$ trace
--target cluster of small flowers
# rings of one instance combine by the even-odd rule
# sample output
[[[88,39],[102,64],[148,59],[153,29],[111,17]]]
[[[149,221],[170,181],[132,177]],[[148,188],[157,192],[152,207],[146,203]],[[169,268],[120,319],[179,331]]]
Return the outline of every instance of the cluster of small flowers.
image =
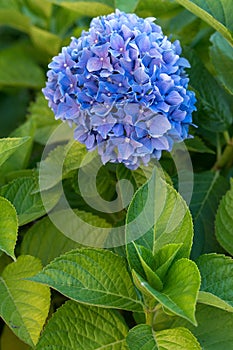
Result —
[[[162,150],[171,151],[174,142],[183,140],[188,137],[188,129],[192,121],[192,113],[195,109],[195,94],[187,89],[189,80],[184,70],[190,65],[185,58],[180,57],[181,49],[179,41],[171,42],[162,32],[161,27],[154,23],[154,18],[143,19],[134,14],[126,14],[118,10],[108,16],[97,17],[92,20],[89,31],[84,31],[79,39],[73,38],[69,46],[63,48],[61,53],[53,59],[49,65],[48,80],[43,92],[55,114],[56,118],[77,125],[74,134],[75,139],[85,144],[89,151],[97,147],[103,163],[109,162],[124,163],[129,169],[136,169],[142,162],[146,165],[153,158],[160,158]]]

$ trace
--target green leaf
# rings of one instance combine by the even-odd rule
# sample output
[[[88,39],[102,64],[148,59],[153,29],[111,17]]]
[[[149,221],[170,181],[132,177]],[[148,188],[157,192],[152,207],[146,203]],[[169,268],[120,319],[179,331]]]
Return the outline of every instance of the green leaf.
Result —
[[[46,18],[51,16],[52,8],[52,4],[51,4],[47,1],[42,3],[40,0],[24,0],[24,5],[27,6],[28,9],[35,14],[40,17],[44,17]],[[25,11],[25,8],[24,9]]]
[[[29,32],[30,24],[29,18],[16,10],[12,9],[6,9],[2,8],[1,10],[0,8],[0,24],[3,25],[9,26],[16,29],[21,31],[27,33]]]
[[[30,347],[19,339],[10,329],[10,328],[5,325],[2,332],[0,340],[0,349],[3,350],[13,350],[11,349],[18,350],[29,350],[32,348]]]
[[[198,293],[200,285],[200,275],[196,264],[192,261],[184,258],[177,261],[172,265],[167,274],[163,284],[164,286],[163,290],[160,292],[151,287],[141,276],[134,272],[133,277],[134,277],[134,281],[139,290],[146,295],[157,300],[163,307],[167,309],[174,314],[186,319],[196,326],[195,311]]]
[[[122,164],[118,164],[117,167],[116,171],[117,181],[118,179],[119,190],[118,195],[120,195],[121,196],[122,208],[125,208],[129,203],[129,199],[131,200],[134,193],[137,187],[133,172],[127,168]]]
[[[100,1],[96,0],[82,1],[78,0],[74,1],[70,0],[71,1],[59,0],[49,0],[49,2],[53,3],[76,12],[81,15],[85,14],[87,16],[94,17],[100,15],[108,14],[108,13],[113,11],[114,7],[114,2],[111,0],[104,0]]]
[[[203,153],[215,154],[215,152],[211,149],[207,147],[201,138],[195,135],[195,137],[194,138],[185,140],[185,144],[188,150],[192,152]]]
[[[227,40],[222,37],[219,33],[216,33],[212,35],[211,39],[210,39],[213,45],[210,48],[210,54],[211,60],[216,71],[219,79],[226,89],[232,94],[233,94],[233,83],[231,78],[231,74],[228,73],[231,72],[233,65],[233,46],[231,46]]]
[[[17,215],[16,211],[14,207],[9,201],[4,198],[0,197],[0,250],[4,251],[4,252],[15,260],[14,249],[16,244],[18,229],[18,222]]]
[[[0,195],[8,199],[15,207],[18,215],[19,225],[24,225],[46,214],[46,209],[45,209],[40,196],[40,193],[32,193],[37,186],[37,181],[36,177],[30,176],[32,177],[24,177],[18,178],[6,185],[0,188]],[[56,191],[56,187],[52,190],[47,192],[46,203],[46,208],[50,208],[54,207],[58,200],[60,195],[59,191]]]
[[[197,125],[214,132],[221,132],[227,130],[231,124],[233,120],[229,100],[229,95],[220,85],[210,72],[209,72],[200,59],[195,51],[189,48],[189,49],[184,50],[184,55],[189,61],[192,67],[189,72],[190,80],[190,84],[191,88],[195,90],[198,101],[200,105],[198,108],[198,113],[194,114],[195,119],[194,120]]]
[[[132,174],[135,179],[135,181],[137,185],[137,187],[139,187],[145,184],[151,177],[154,169],[154,165],[153,162],[150,162],[148,166],[141,166],[137,169],[132,172]]]
[[[49,285],[63,294],[75,300],[86,304],[125,309],[135,311],[141,311],[142,305],[137,296],[135,289],[128,272],[126,263],[124,258],[114,254],[110,251],[97,249],[79,249],[68,253],[56,259],[44,268],[42,272],[35,276],[32,280]]]
[[[177,254],[177,259],[184,257],[189,257],[192,242],[193,230],[191,215],[185,202],[175,189],[165,182],[160,176],[158,168],[155,168],[149,181],[136,192],[130,205],[128,210],[126,222],[126,242],[134,241],[139,245],[143,246],[151,251],[154,256],[164,245],[171,243],[179,244],[183,243]],[[127,256],[131,267],[137,271],[137,266],[141,265],[132,242],[127,245]]]
[[[17,261],[7,266],[4,270],[0,279],[0,292],[1,298],[0,311],[0,315],[14,333],[22,340],[32,346],[37,343],[39,336],[48,314],[50,303],[50,295],[49,288],[45,286],[40,286],[32,282],[24,279],[30,277],[37,273],[41,270],[41,264],[38,259],[30,256],[20,256]]]
[[[30,29],[30,33],[31,39],[34,45],[44,52],[49,54],[53,56],[57,54],[60,48],[61,44],[61,40],[57,35],[35,26],[31,26]]]
[[[20,147],[29,140],[29,137],[16,137],[12,138],[1,138],[0,141],[0,166],[15,152],[17,151],[19,147]]]
[[[50,220],[47,216],[34,224],[26,233],[23,238],[21,246],[21,254],[27,254],[32,255],[39,258],[42,262],[44,266],[46,265],[55,258],[73,249],[80,247],[80,244],[64,235]],[[74,213],[82,220],[95,227],[98,225],[104,229],[112,227],[103,219],[98,217],[87,212],[81,211],[74,209]],[[68,212],[64,211],[57,214],[63,219],[64,217],[69,220]],[[84,232],[84,228],[80,223],[77,234]],[[89,235],[88,234],[85,229],[85,235]],[[52,245],[53,249],[50,249]],[[93,232],[93,227],[91,229]],[[71,229],[72,232],[72,226]]]
[[[53,149],[44,160],[40,162],[40,190],[47,190],[53,187],[57,184],[70,173],[70,172],[79,168],[85,155],[87,154],[87,150],[85,145],[73,140],[65,145],[60,145]],[[91,154],[90,157],[94,155]]]
[[[200,345],[197,340],[189,330],[185,328],[178,328],[168,329],[156,332],[148,325],[138,325],[129,331],[126,339],[129,350],[178,350],[182,349],[189,350],[201,350]]]
[[[152,328],[148,325],[143,324],[139,325],[138,325],[130,330],[126,338],[126,340],[129,350],[158,350],[156,335]]]
[[[217,307],[221,308],[226,311],[233,312],[233,297],[232,293],[233,287],[233,282],[230,277],[233,273],[233,260],[229,257],[223,255],[213,254],[209,254],[207,255],[203,255],[197,259],[197,265],[201,274],[201,290],[198,301],[207,304]]]
[[[178,350],[182,349],[189,350],[202,350],[202,349],[199,343],[195,337],[188,329],[183,327],[183,328],[179,327],[181,328],[176,328],[163,330],[158,332],[156,332],[156,339],[160,350]]]
[[[13,137],[27,137],[27,139],[24,145],[14,152],[9,159],[1,168],[1,172],[4,176],[5,175],[10,172],[17,170],[25,169],[28,165],[32,150],[34,138],[35,130],[35,125],[33,121],[32,120],[28,120],[28,121],[24,123],[18,128],[11,133],[12,138]]]
[[[190,205],[190,209],[193,216],[195,233],[193,245],[192,256],[195,260],[201,254],[210,252],[219,251],[220,248],[217,243],[216,239],[214,235],[214,223],[216,211],[220,200],[222,196],[226,191],[228,185],[226,180],[217,173],[214,173],[209,171],[194,175],[194,186],[192,199]]]
[[[231,179],[231,187],[229,191],[225,194],[220,203],[217,212],[215,224],[215,230],[216,236],[218,241],[225,250],[232,255],[233,255],[233,234],[232,230],[233,224],[233,179]]]
[[[233,27],[231,13],[232,9],[232,5],[231,1],[225,0],[220,0],[216,1],[210,0],[175,0],[180,4],[185,7],[194,14],[199,17],[206,22],[211,26],[218,31],[233,45],[233,35],[232,37]]]
[[[27,51],[24,43],[17,43],[1,51],[0,58],[0,85],[7,86],[13,86],[35,88],[41,88],[44,84],[44,74],[42,70],[35,62]],[[17,58],[17,65],[9,64],[9,62],[14,62],[16,56]]]
[[[112,350],[127,350],[125,339],[128,329],[122,317],[118,313],[114,311],[91,306],[87,306],[76,303],[73,301],[68,301],[61,307],[58,310],[49,321],[44,331],[36,348],[36,350],[42,350],[49,349],[54,350],[62,348],[72,350],[97,350],[101,349]]]
[[[167,272],[170,267],[174,261],[180,248],[182,247],[182,244],[168,244],[164,246],[156,253],[154,257],[156,270],[156,273],[160,278],[162,280],[164,279]]]
[[[1,250],[0,253],[0,275],[4,269],[8,264],[12,263],[12,260],[8,255],[4,254]]]
[[[35,134],[34,139],[37,142],[43,145],[47,143],[48,139],[53,131],[57,128],[60,123],[60,121],[59,120],[55,120],[53,111],[48,107],[48,102],[44,97],[42,93],[39,93],[37,96],[36,101],[32,103],[31,104],[29,108],[29,116],[30,120],[32,120],[36,126]]]
[[[159,291],[163,290],[163,284],[161,280],[157,274],[153,271],[153,265],[154,261],[153,260],[151,265],[148,258],[149,257],[151,253],[149,250],[142,246],[137,246],[136,244],[134,245],[138,255],[138,257],[140,261],[142,269],[138,269],[138,270],[142,270],[142,275],[151,286],[155,289]],[[140,273],[141,271],[136,271]],[[151,258],[153,259],[153,255]]]
[[[127,2],[123,0],[115,0],[115,8],[116,8],[122,11],[127,12],[134,12],[136,7],[139,2],[139,0],[128,0]]]
[[[180,10],[180,6],[174,1],[170,1],[158,0],[142,0],[144,1],[139,1],[136,11],[137,15],[144,18],[146,17],[150,17],[154,15],[159,18],[162,16],[170,18],[175,14],[178,9],[178,11]]]
[[[0,2],[1,8],[6,9],[17,10],[19,11],[20,9],[18,0],[0,0]]]
[[[192,325],[188,322],[178,317],[170,317],[166,315],[159,315],[159,312],[156,318],[157,322],[155,328],[159,330],[161,329],[168,328],[184,327],[189,329],[199,342],[202,349],[209,350],[221,350],[225,349],[232,350],[233,348],[233,335],[232,331],[233,323],[233,313],[228,312],[217,308],[201,304],[197,305],[196,315],[198,326],[196,327]]]

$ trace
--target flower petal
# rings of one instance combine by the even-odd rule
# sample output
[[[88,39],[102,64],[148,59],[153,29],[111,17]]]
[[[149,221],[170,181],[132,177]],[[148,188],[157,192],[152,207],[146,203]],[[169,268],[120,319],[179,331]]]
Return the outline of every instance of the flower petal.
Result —
[[[99,58],[95,57],[91,57],[87,62],[87,69],[89,72],[98,71],[102,68],[103,63],[102,62]]]

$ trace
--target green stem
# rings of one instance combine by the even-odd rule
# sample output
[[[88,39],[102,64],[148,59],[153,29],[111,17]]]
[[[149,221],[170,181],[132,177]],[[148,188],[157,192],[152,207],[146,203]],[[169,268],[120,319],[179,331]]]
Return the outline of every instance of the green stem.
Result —
[[[233,163],[233,138],[231,139],[229,138],[228,142],[223,152],[219,158],[217,158],[217,160],[213,168],[214,171],[217,171],[224,168],[230,168]],[[227,134],[226,133],[225,137],[228,138]]]
[[[221,157],[222,149],[221,147],[220,136],[218,132],[217,137],[217,161],[219,161]]]
[[[229,131],[225,131],[224,130],[223,135],[227,144],[229,144],[231,141],[230,136],[228,132]]]
[[[153,327],[154,313],[153,311],[149,310],[148,309],[145,313],[146,317],[146,324],[151,326],[152,327]]]

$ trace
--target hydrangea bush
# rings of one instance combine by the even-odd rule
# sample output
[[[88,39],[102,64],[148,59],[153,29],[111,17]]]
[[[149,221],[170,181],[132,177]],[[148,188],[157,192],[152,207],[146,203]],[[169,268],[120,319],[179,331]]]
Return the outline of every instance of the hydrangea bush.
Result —
[[[117,10],[112,14],[95,18],[91,22],[89,31],[84,31],[79,39],[73,38],[69,46],[63,48],[61,53],[49,64],[48,81],[43,91],[57,119],[74,123],[76,127],[74,134],[75,139],[85,144],[88,150],[93,150],[96,146],[104,164],[109,161],[124,164],[131,169],[136,169],[143,162],[146,166],[151,158],[160,158],[162,150],[171,151],[174,141],[182,141],[188,137],[188,129],[192,121],[192,113],[195,109],[195,97],[193,92],[188,89],[188,79],[185,69],[191,67],[186,59],[181,56],[181,47],[178,40],[171,42],[163,33],[161,27],[154,23],[155,18],[140,18],[135,14],[126,14]]]
[[[98,350],[102,349],[121,350],[233,350],[233,145],[233,30],[232,21],[233,5],[231,0],[98,0],[74,1],[58,0],[0,0],[0,105],[1,109],[0,146],[0,350]]]

